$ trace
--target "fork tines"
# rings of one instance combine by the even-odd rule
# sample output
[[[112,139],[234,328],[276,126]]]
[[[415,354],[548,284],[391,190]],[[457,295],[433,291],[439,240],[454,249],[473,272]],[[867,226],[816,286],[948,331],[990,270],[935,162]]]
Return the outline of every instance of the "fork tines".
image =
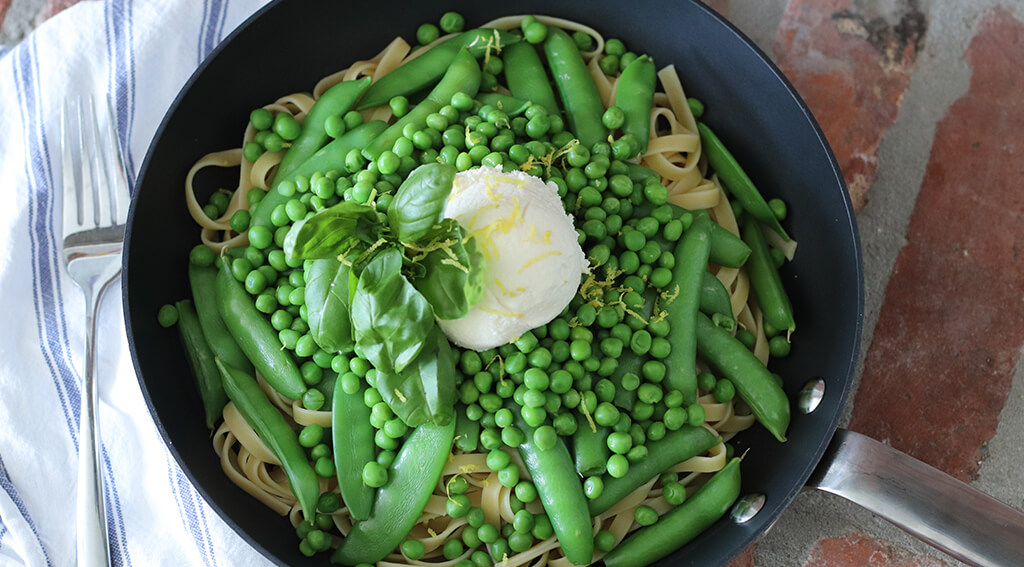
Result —
[[[116,119],[108,98],[99,113],[91,95],[84,99],[66,100],[61,110],[62,166],[62,176],[64,195],[64,235],[68,236],[77,231],[124,224],[126,218],[129,198],[121,151],[116,132]]]

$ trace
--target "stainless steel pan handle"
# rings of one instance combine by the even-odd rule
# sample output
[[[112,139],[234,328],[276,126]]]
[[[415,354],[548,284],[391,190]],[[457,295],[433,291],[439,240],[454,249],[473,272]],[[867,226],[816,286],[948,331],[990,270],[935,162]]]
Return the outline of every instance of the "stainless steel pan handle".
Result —
[[[987,567],[1024,566],[1024,514],[988,495],[924,463],[866,436],[848,430],[838,429],[819,466],[809,479],[808,486],[841,496],[885,518],[902,529],[965,563]]]

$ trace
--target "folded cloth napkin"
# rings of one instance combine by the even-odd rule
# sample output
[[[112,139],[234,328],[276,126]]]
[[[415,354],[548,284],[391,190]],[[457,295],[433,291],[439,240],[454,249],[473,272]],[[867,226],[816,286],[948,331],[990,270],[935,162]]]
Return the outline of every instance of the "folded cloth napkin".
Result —
[[[265,4],[266,0],[112,0],[81,2],[43,24],[16,47],[0,48],[0,187],[5,200],[0,209],[0,314],[0,565],[60,566],[75,565],[75,512],[78,423],[85,342],[85,307],[82,293],[67,276],[61,258],[60,184],[61,174],[59,111],[66,96],[112,97],[130,181],[134,179],[156,129],[176,94],[197,66],[227,34]],[[196,492],[165,447],[145,406],[128,351],[118,285],[107,294],[98,314],[97,377],[100,391],[101,457],[113,565],[262,565],[268,563],[216,515]]]

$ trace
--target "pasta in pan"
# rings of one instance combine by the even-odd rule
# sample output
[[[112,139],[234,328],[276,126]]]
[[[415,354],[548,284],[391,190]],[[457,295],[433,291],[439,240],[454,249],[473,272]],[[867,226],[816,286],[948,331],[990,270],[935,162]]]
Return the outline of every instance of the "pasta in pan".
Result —
[[[681,427],[704,427],[718,440],[713,446],[656,474],[590,520],[590,534],[597,543],[591,560],[596,562],[642,527],[678,508],[728,464],[733,456],[729,442],[736,434],[755,425],[761,405],[748,403],[743,378],[734,379],[713,360],[702,356],[695,359],[699,390],[694,402],[680,407],[678,395],[667,401],[670,394],[679,394],[661,383],[668,349],[678,348],[665,339],[667,309],[680,293],[678,284],[658,281],[682,259],[660,251],[652,255],[647,248],[637,249],[650,257],[641,262],[645,269],[628,267],[626,259],[638,256],[631,247],[612,263],[597,260],[592,247],[613,242],[617,234],[592,236],[584,228],[584,220],[600,220],[603,227],[609,227],[608,217],[619,216],[619,239],[625,231],[636,231],[641,219],[655,214],[650,209],[643,215],[629,216],[621,203],[632,197],[615,198],[604,173],[587,177],[588,182],[606,195],[599,206],[585,207],[581,189],[570,188],[562,198],[568,212],[574,213],[581,242],[587,241],[592,265],[574,300],[563,312],[564,331],[591,337],[588,342],[609,346],[603,357],[594,352],[594,363],[568,352],[578,342],[559,339],[550,324],[531,332],[531,348],[541,348],[549,355],[537,365],[545,369],[541,403],[529,406],[547,410],[546,417],[530,428],[556,426],[557,433],[571,445],[572,431],[584,428],[616,432],[630,438],[628,445],[644,451],[611,450],[626,466],[646,456],[645,444]],[[499,443],[499,449],[483,449],[482,436],[461,447],[457,437],[433,491],[410,532],[402,539],[419,543],[398,546],[376,562],[382,566],[401,565],[468,566],[482,549],[505,567],[573,564],[554,531],[542,498],[538,498],[532,474],[523,457],[506,443]],[[631,165],[650,176],[647,181],[633,180],[641,187],[656,186],[652,203],[659,201],[658,188],[664,188],[666,201],[680,208],[687,223],[703,210],[715,225],[734,236],[737,243],[742,235],[746,214],[729,197],[731,190],[709,165],[694,109],[672,64],[657,70],[657,86],[652,94],[649,116],[641,131],[650,132],[643,149],[627,160],[616,159],[615,170],[621,178]],[[199,226],[201,243],[233,265],[241,253],[250,271],[241,274],[248,289],[250,275],[259,271],[258,263],[270,264],[269,248],[256,245],[257,236],[250,231],[249,217],[258,211],[264,194],[278,190],[283,159],[288,151],[287,143],[278,149],[266,142],[266,129],[259,129],[253,122],[248,124],[242,136],[241,148],[214,152],[199,158],[185,179],[185,197],[189,212]],[[331,494],[335,505],[322,505],[315,515],[304,509],[282,457],[266,443],[244,414],[248,411],[232,401],[223,406],[222,420],[211,441],[224,471],[233,483],[278,514],[288,516],[303,540],[303,553],[342,547],[354,525],[359,523],[347,506],[332,464],[322,465],[311,452],[309,460],[317,463],[321,497]],[[320,388],[312,403],[304,397],[291,399],[279,391],[268,377],[255,373],[261,391],[293,428],[301,432],[332,428],[334,416],[329,405],[333,386],[321,387],[320,375],[331,376],[331,384],[342,378],[330,371],[340,355],[344,361],[338,374],[351,374],[360,380],[362,391],[374,392],[374,380],[383,380],[384,368],[378,370],[367,364],[360,374],[349,369],[349,361],[364,357],[350,348],[335,352],[313,345],[313,353],[327,352],[321,360],[305,353],[283,333],[295,329],[298,336],[315,325],[307,311],[314,308],[289,295],[310,282],[303,282],[303,262],[288,263],[285,271],[269,269],[277,279],[277,289],[274,293],[270,282],[248,290],[252,296],[273,295],[273,305],[263,311],[281,336],[281,342],[303,369],[317,378],[307,382],[310,391]],[[456,349],[455,360],[479,361],[458,366],[456,420],[480,422],[472,431],[479,437],[481,429],[501,430],[509,426],[495,408],[480,410],[485,404],[479,399],[499,383],[511,382],[506,392],[526,396],[523,371],[512,368],[514,349],[494,348],[478,355]],[[706,268],[727,292],[726,311],[713,319],[732,336],[738,336],[763,366],[774,354],[771,344],[782,336],[788,345],[788,336],[767,322],[754,289],[750,265],[727,266],[708,261]],[[368,77],[374,83],[439,47],[459,34],[455,32],[434,37],[423,46],[413,49],[408,42],[398,36],[375,56],[323,77],[309,93],[289,94],[263,107],[272,116],[286,115],[301,125],[320,99],[335,86]],[[617,108],[617,91],[623,72],[608,72],[609,63],[603,61],[620,41],[606,39],[597,31],[583,24],[546,16],[510,16],[482,24],[481,28],[507,31],[519,41],[527,41],[540,25],[546,30],[561,29],[575,37],[583,62],[604,109]],[[368,176],[379,179],[392,173],[382,157],[368,161],[373,176],[351,169],[349,163],[340,163],[330,178],[332,185],[337,179],[337,194],[321,194],[313,187],[317,181],[328,177],[326,172],[304,179],[298,190],[317,194],[306,202],[315,211],[328,209],[331,202],[358,201],[354,187]],[[511,158],[512,148],[493,152],[504,165],[544,177],[560,188],[568,184],[569,169],[583,169],[570,163],[569,157],[581,143],[577,138],[564,145],[549,143],[549,152],[542,155],[530,154],[522,161]],[[198,178],[205,168],[239,168],[237,186],[219,191],[225,198],[221,208],[201,204]],[[400,164],[412,152],[424,163],[447,163],[448,159],[462,155],[435,144],[421,143],[412,129],[394,144],[394,155]],[[481,64],[485,76],[495,79],[488,91],[505,97],[502,101],[515,101],[517,93],[496,77],[501,74],[501,43],[495,31],[494,42],[486,47]],[[389,125],[399,122],[410,112],[402,101],[359,109],[359,117],[347,112],[353,126],[380,121]],[[631,350],[640,357],[637,368],[646,360],[657,363],[626,378],[617,369],[616,353]],[[376,183],[367,201],[383,214],[394,197],[395,183]],[[546,379],[569,367],[587,376],[573,380],[572,387],[555,392],[547,387]],[[304,206],[299,214],[271,227],[278,241],[312,214]],[[764,229],[772,249],[790,259],[795,251],[795,242]],[[383,237],[352,261],[347,250],[338,253],[338,260],[354,271],[362,260],[372,256],[387,238]],[[444,120],[444,136],[452,127],[463,128],[466,142],[477,122],[465,117],[474,113],[452,110],[462,121]],[[507,107],[508,115],[491,136],[492,146],[499,146],[494,140],[502,132],[527,146],[527,136],[513,133],[510,121],[514,111]],[[399,435],[378,449],[378,458],[386,468],[400,448],[404,435]],[[610,463],[602,471],[585,475],[591,487],[618,476]],[[452,517],[450,503],[455,495],[479,512]],[[642,280],[652,298],[633,304],[629,293],[637,291],[629,283]],[[587,156],[609,151],[619,127],[613,113],[607,142],[601,141],[607,149],[587,151]],[[619,417],[614,423],[596,413],[598,403],[618,406],[614,414]],[[593,313],[614,312],[619,318],[607,324],[587,314],[586,304],[594,306]],[[485,541],[480,529],[480,521],[497,529],[499,544]],[[503,449],[512,460],[501,468],[493,467],[491,452]],[[530,516],[528,537],[512,537],[521,531],[516,523],[518,516]],[[314,446],[325,446],[319,457],[330,454],[330,439],[316,437]],[[451,256],[446,262],[468,272],[453,251],[444,248]],[[367,405],[390,404],[387,397],[369,396]],[[656,234],[649,234],[647,242],[654,242],[670,221],[664,219]],[[348,159],[366,167],[366,160],[350,152]],[[390,420],[397,419],[398,409],[382,410]],[[384,435],[383,419],[377,419],[376,435]],[[486,387],[475,385],[474,375],[488,374],[482,379]],[[479,415],[467,418],[468,406],[476,406]],[[324,535],[315,541],[307,537],[312,529]],[[628,407],[619,405],[618,393],[629,399]],[[435,135],[445,147],[448,141],[439,130]],[[417,249],[408,243],[407,250],[436,250],[442,246]],[[557,128],[569,129],[561,118],[556,118]],[[398,156],[400,143],[412,149]],[[398,400],[407,401],[402,391],[395,389]],[[553,134],[534,139],[555,140]],[[501,472],[506,467],[517,468],[517,472]],[[507,475],[512,475],[518,482],[507,482]],[[557,423],[555,416],[570,416]],[[561,348],[565,356],[551,354]],[[295,309],[285,309],[288,300]],[[649,205],[637,202],[636,209]],[[261,282],[264,276],[251,276]],[[394,425],[405,433],[406,427]],[[357,290],[353,282],[350,293]],[[634,377],[637,383],[626,383]],[[298,274],[297,280],[288,274]],[[441,116],[440,110],[431,114]]]

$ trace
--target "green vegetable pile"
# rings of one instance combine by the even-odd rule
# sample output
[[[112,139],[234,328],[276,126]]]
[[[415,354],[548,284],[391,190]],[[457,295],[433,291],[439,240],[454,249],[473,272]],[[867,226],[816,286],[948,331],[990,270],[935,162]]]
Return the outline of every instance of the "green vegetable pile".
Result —
[[[297,527],[301,552],[311,555],[333,549],[331,560],[351,565],[374,563],[397,548],[410,560],[425,556],[424,543],[407,535],[425,508],[451,452],[486,452],[486,463],[511,490],[515,522],[495,526],[469,501],[467,480],[457,475],[447,482],[447,515],[469,523],[443,545],[442,555],[464,567],[490,565],[555,535],[570,562],[587,565],[601,552],[609,567],[649,564],[684,544],[722,516],[739,494],[739,459],[735,458],[694,494],[668,469],[723,442],[705,423],[704,394],[724,403],[739,397],[773,436],[784,442],[790,407],[780,381],[751,352],[754,335],[736,323],[728,291],[708,269],[709,264],[746,269],[767,324],[772,356],[786,356],[795,322],[778,273],[782,258],[766,243],[762,226],[786,239],[781,202],[765,200],[709,127],[699,124],[704,151],[730,196],[743,226],[741,239],[717,224],[703,211],[689,211],[668,203],[668,191],[656,173],[636,163],[647,146],[656,81],[655,61],[608,40],[599,65],[606,74],[619,76],[614,105],[606,109],[580,55],[594,40],[526,17],[518,30],[463,29],[463,17],[447,12],[438,23],[421,25],[415,37],[423,45],[443,32],[456,34],[372,84],[369,79],[342,82],[324,92],[300,123],[289,114],[256,109],[249,120],[258,133],[242,150],[250,162],[267,152],[284,152],[270,191],[248,190],[247,207],[231,215],[232,230],[248,235],[249,244],[217,254],[204,244],[192,249],[188,268],[193,297],[160,312],[161,323],[178,325],[212,429],[229,399],[281,463],[306,520]],[[553,184],[576,223],[578,238],[592,265],[576,296],[557,318],[496,349],[479,352],[452,347],[435,320],[462,318],[481,296],[487,264],[474,238],[442,213],[456,173],[481,166],[524,171]],[[637,507],[634,520],[641,528],[619,545],[606,529],[593,535],[591,520],[658,475],[664,498],[674,509],[661,516],[650,506]],[[278,393],[312,411],[331,411],[331,428],[311,424],[297,429],[260,390],[257,373]],[[218,190],[203,210],[213,219],[224,215],[230,195]],[[332,516],[344,505],[355,525],[344,539],[335,531]],[[396,119],[366,122],[359,111],[387,105]],[[699,101],[690,100],[696,116],[704,111]],[[713,371],[699,373],[698,360]]]

